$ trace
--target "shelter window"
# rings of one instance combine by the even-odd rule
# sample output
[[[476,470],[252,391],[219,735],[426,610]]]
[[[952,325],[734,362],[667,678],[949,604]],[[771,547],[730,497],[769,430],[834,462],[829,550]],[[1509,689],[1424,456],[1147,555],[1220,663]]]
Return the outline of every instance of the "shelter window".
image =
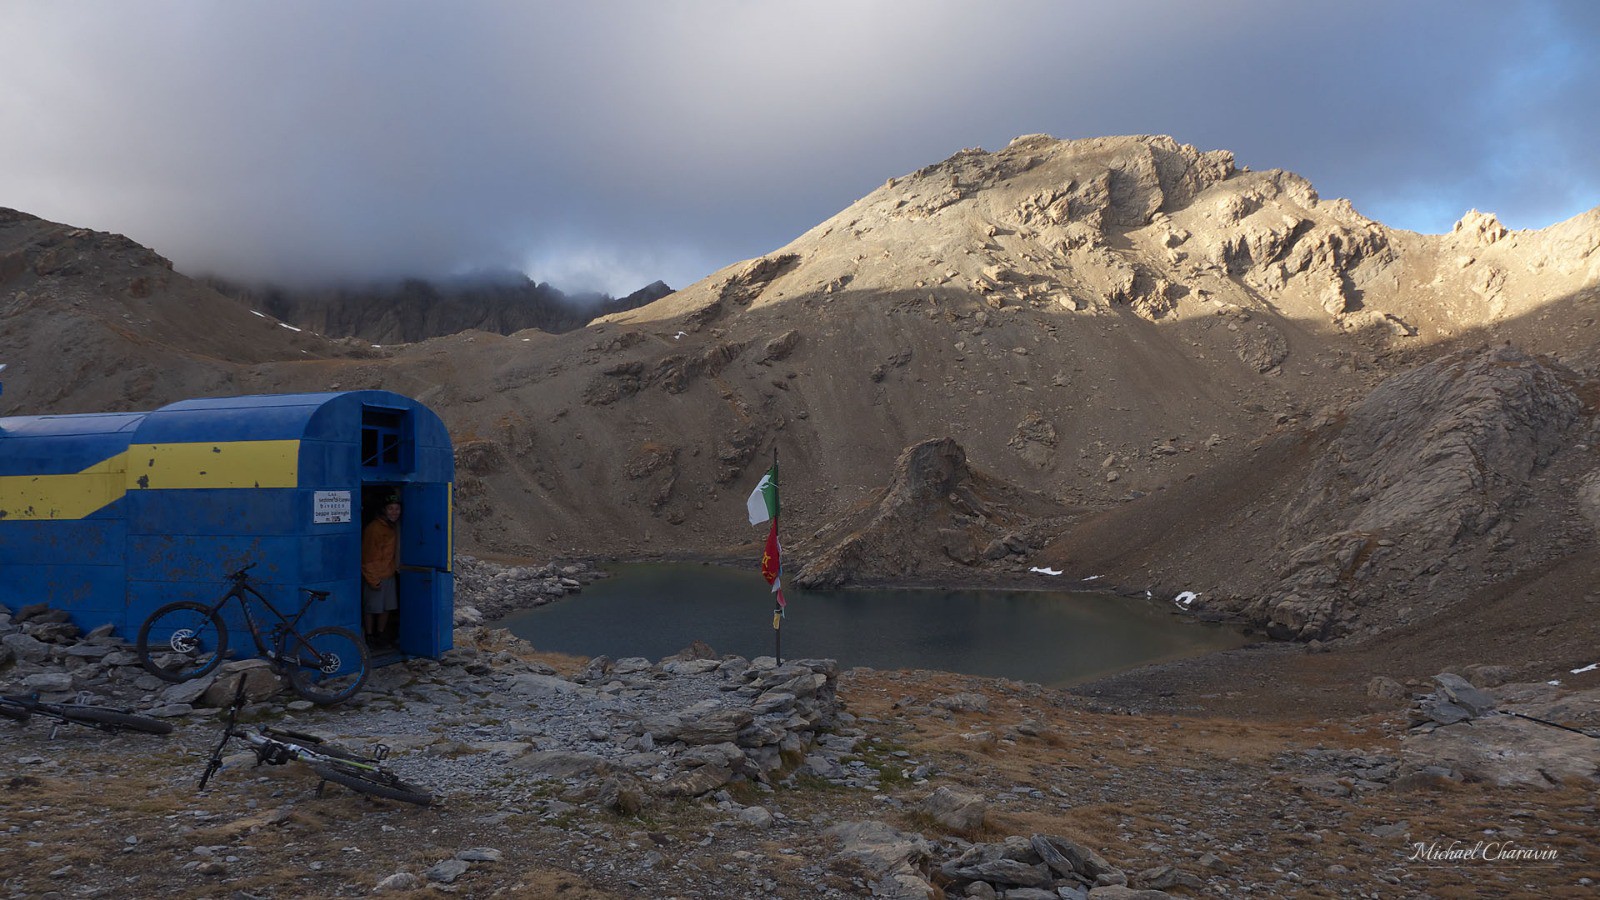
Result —
[[[408,443],[405,439],[406,413],[399,410],[368,407],[363,410],[361,449],[362,467],[372,469],[399,470],[408,468]]]

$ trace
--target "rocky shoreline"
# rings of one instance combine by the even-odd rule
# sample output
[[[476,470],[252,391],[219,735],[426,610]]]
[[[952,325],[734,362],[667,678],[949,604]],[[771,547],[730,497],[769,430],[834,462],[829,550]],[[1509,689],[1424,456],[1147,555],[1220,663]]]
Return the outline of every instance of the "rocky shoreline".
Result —
[[[509,614],[544,605],[581,590],[583,586],[606,575],[595,566],[584,561],[523,565],[498,563],[459,553],[454,560],[454,570],[456,597],[455,620],[456,625],[473,625],[495,621]]]
[[[1505,669],[1477,666],[1425,686],[1380,677],[1353,689],[1389,712],[1249,722],[1193,710],[1177,717],[1024,683],[935,672],[840,671],[831,661],[724,657],[701,645],[662,660],[548,657],[501,629],[463,625],[445,657],[380,667],[354,702],[326,709],[293,697],[259,661],[233,661],[208,678],[171,686],[144,672],[109,628],[82,635],[57,612],[37,607],[0,613],[0,692],[38,691],[45,700],[87,700],[164,717],[177,727],[169,738],[4,724],[0,857],[8,860],[0,896],[329,896],[465,890],[472,895],[719,898],[730,896],[1150,900],[1170,896],[1385,896],[1459,892],[1576,896],[1591,887],[1593,790],[1600,764],[1593,739],[1506,714],[1507,709],[1590,728],[1600,723],[1600,691],[1499,683]],[[311,732],[359,750],[388,746],[393,769],[436,795],[429,810],[401,809],[332,788],[324,797],[306,771],[253,767],[253,755],[234,753],[203,795],[193,785],[219,731],[218,717],[238,678],[248,679],[244,718]],[[1485,831],[1560,859],[1541,869],[1416,866],[1406,860],[1417,844]],[[508,596],[568,575],[558,569],[504,578]],[[1285,644],[1262,659],[1326,658]],[[151,853],[168,862],[153,869],[136,858]]]

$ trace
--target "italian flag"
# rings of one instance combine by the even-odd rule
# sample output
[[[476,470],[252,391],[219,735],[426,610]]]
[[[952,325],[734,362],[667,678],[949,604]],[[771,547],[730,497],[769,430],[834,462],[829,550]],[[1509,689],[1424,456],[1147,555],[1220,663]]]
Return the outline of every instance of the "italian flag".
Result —
[[[781,547],[778,536],[779,498],[778,493],[778,470],[776,462],[762,478],[747,500],[747,509],[751,525],[771,520],[771,524],[762,559],[761,570],[764,577],[772,587],[772,592],[777,595],[777,604],[780,609],[787,605],[781,590]]]
[[[772,519],[775,523],[779,513],[778,482],[778,467],[776,463],[764,475],[747,500],[747,508],[750,524],[755,525]]]

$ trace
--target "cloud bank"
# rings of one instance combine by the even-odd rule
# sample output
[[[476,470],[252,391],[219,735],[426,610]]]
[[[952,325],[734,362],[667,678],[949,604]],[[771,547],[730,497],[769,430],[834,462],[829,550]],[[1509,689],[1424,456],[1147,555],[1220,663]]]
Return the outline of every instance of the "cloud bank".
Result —
[[[184,271],[300,284],[516,268],[565,288],[627,293],[659,277],[676,287],[781,245],[883,182],[970,146],[1000,147],[1017,134],[1045,132],[1064,137],[1161,132],[1206,149],[1230,149],[1251,168],[1289,168],[1390,226],[1441,232],[1470,207],[1495,211],[1512,227],[1542,227],[1600,204],[1600,54],[1600,5],[1578,2],[1468,5],[1446,2],[1308,4],[1242,0],[1200,4],[1141,0],[1098,6],[1029,0],[975,4],[950,0],[823,0],[791,5],[732,0],[595,3],[237,0],[224,4],[99,2],[0,6],[0,204],[64,222],[127,234],[169,256]]]

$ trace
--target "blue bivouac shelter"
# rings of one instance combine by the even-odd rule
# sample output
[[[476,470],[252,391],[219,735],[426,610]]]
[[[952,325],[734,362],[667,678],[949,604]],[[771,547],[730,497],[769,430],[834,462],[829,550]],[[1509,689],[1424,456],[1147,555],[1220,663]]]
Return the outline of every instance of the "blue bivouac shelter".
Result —
[[[452,646],[453,603],[452,534],[453,449],[440,417],[414,399],[376,390],[187,400],[151,412],[0,417],[0,602],[12,609],[41,602],[66,612],[85,631],[109,623],[129,641],[152,610],[177,599],[212,603],[224,592],[224,575],[254,562],[250,575],[268,598],[290,617],[305,603],[304,587],[332,594],[306,612],[301,628],[340,625],[361,634],[361,532],[390,496],[401,498],[398,646],[404,656],[436,657]],[[234,647],[249,652],[249,640],[236,629]],[[229,628],[243,629],[231,604]]]

